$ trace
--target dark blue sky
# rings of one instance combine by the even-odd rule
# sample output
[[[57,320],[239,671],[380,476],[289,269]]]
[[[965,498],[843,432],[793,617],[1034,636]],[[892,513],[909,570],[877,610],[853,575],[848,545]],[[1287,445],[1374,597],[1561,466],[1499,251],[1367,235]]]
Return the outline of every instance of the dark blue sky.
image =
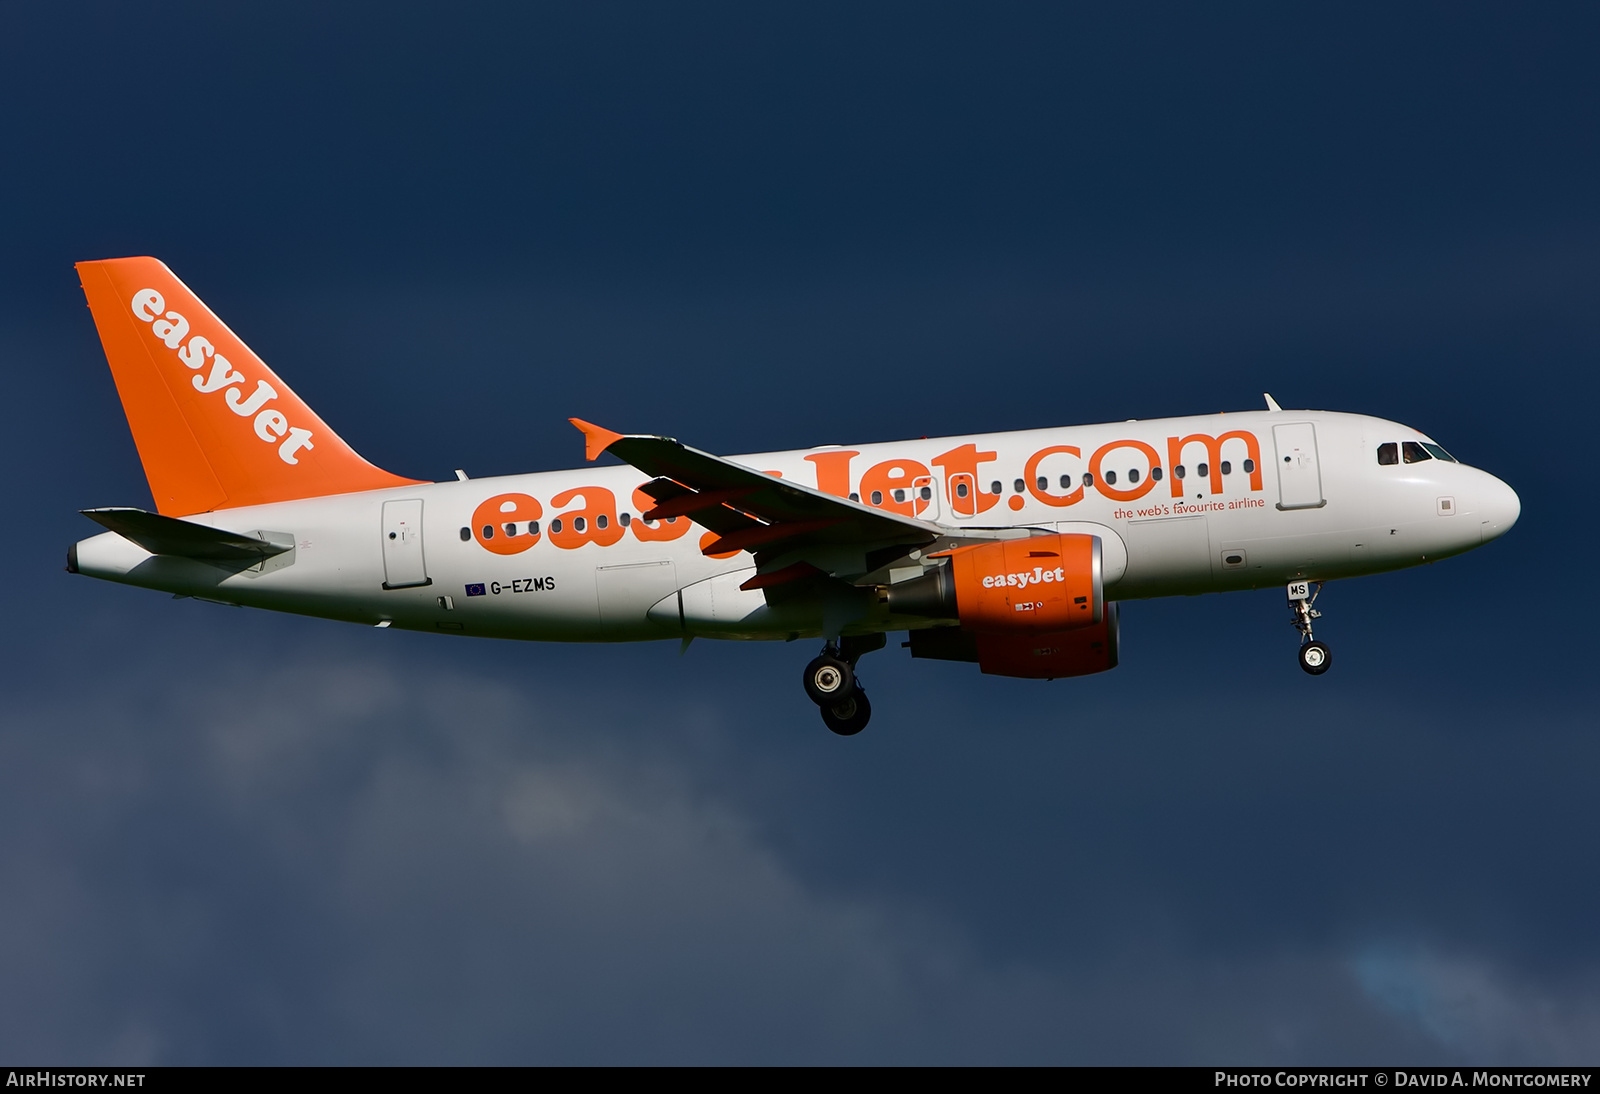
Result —
[[[1592,1062],[1600,1045],[1600,892],[1592,789],[1600,754],[1587,654],[1588,557],[1598,529],[1586,494],[1600,351],[1600,18],[1591,6],[1379,5],[1322,10],[1119,5],[1104,13],[944,5],[388,6],[386,10],[106,3],[11,12],[0,45],[0,364],[11,390],[0,411],[14,520],[0,550],[11,576],[0,723],[0,1057],[42,1062]],[[1369,412],[1411,423],[1520,491],[1524,517],[1505,540],[1437,566],[1329,586],[1319,633],[1338,653],[1329,676],[1304,677],[1278,591],[1128,604],[1122,667],[1101,677],[1051,683],[999,680],[887,650],[862,662],[877,714],[861,738],[829,736],[798,687],[809,644],[573,647],[446,640],[216,607],[65,575],[65,546],[97,530],[75,510],[149,498],[71,263],[145,252],[163,258],[360,451],[396,473],[437,478],[573,466],[583,451],[569,414],[727,452],[1250,408],[1269,390],[1285,405]]]

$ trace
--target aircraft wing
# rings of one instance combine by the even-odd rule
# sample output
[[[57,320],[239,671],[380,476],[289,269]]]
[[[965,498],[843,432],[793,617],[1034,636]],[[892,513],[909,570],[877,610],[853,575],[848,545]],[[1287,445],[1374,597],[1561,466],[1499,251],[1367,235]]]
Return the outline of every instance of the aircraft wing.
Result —
[[[591,460],[608,451],[654,478],[641,489],[657,501],[645,519],[686,515],[719,537],[702,548],[707,555],[743,550],[753,553],[761,572],[746,587],[759,588],[821,572],[847,578],[867,573],[879,551],[895,556],[951,537],[953,529],[858,503],[764,473],[657,435],[621,435],[578,419],[570,419],[586,436],[587,457]]]

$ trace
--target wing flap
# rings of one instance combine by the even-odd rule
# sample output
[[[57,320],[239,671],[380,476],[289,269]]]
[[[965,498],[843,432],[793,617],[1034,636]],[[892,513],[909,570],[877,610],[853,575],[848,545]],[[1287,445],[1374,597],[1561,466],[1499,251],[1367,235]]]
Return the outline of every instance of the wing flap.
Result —
[[[724,499],[749,494],[749,490],[697,491],[670,478],[657,478],[640,488],[658,504],[642,515],[644,519],[658,519],[687,514],[697,523],[720,536],[767,527],[761,521],[726,504]]]

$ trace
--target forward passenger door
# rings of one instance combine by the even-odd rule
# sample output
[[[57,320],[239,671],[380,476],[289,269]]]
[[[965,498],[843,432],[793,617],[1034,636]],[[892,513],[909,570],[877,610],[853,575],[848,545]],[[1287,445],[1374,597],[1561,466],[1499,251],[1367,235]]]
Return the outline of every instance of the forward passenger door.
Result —
[[[1324,505],[1314,423],[1294,423],[1273,426],[1280,491],[1280,500],[1276,507],[1281,510],[1319,508]]]

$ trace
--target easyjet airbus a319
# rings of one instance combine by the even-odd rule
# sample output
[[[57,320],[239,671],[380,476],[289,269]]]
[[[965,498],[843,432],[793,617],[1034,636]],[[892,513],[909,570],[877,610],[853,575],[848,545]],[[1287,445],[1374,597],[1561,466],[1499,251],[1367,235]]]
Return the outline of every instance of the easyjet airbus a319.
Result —
[[[871,714],[856,662],[901,630],[913,657],[976,663],[983,673],[1043,680],[1102,672],[1118,664],[1118,600],[1284,585],[1304,669],[1315,676],[1330,668],[1330,650],[1313,636],[1314,600],[1324,581],[1408,567],[1461,553],[1504,534],[1520,515],[1518,495],[1494,476],[1458,462],[1433,440],[1400,423],[1355,414],[1283,410],[1268,396],[1261,411],[718,457],[661,436],[620,434],[575,418],[591,461],[608,451],[626,465],[443,482],[414,481],[376,468],[353,451],[162,263],[146,256],[77,265],[157,509],[101,508],[84,513],[109,530],[70,547],[70,571],[211,601],[446,634],[553,641],[821,638],[822,652],[804,668],[804,689],[835,733],[858,733]]]

